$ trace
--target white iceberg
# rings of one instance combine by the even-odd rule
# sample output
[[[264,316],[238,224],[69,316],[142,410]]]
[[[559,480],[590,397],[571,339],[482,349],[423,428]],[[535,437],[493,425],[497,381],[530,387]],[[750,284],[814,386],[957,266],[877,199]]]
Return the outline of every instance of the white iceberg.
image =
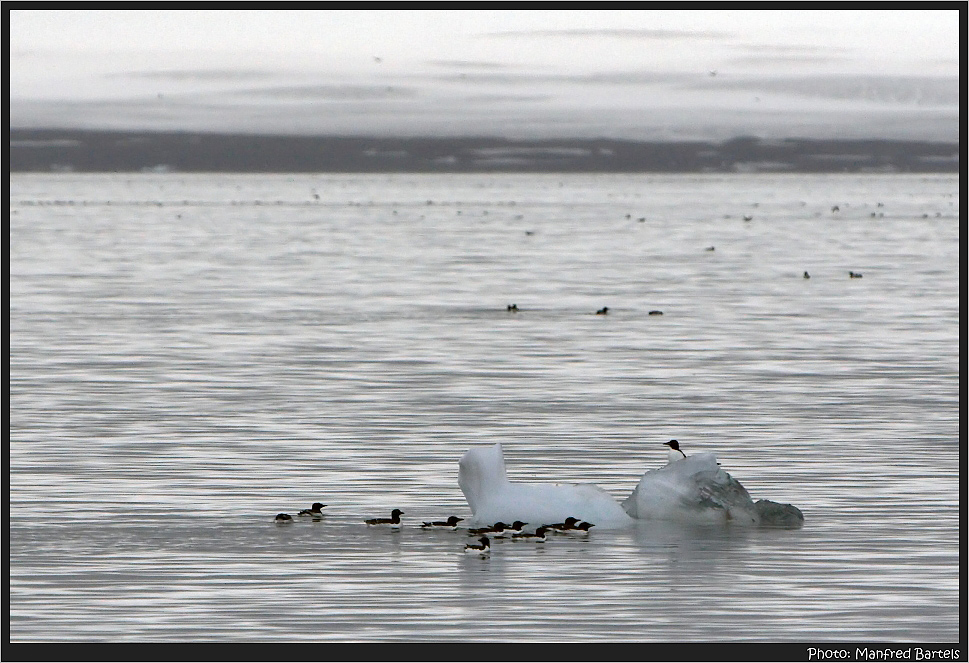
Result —
[[[509,524],[517,520],[534,525],[558,523],[571,516],[592,523],[599,529],[626,527],[635,522],[615,499],[599,487],[591,484],[551,484],[510,482],[507,476],[501,443],[488,447],[472,448],[459,461],[459,483],[473,514],[471,525],[490,525],[500,521]]]
[[[740,525],[758,525],[760,520],[753,502],[744,487],[720,467],[713,453],[699,453],[672,462],[661,468],[646,472],[633,492],[622,504],[627,513],[636,519],[655,520],[672,520],[702,524],[713,523],[730,523]]]
[[[801,527],[804,515],[795,507],[766,500],[753,501],[743,486],[720,467],[713,453],[699,453],[645,473],[630,496],[620,503],[599,487],[591,484],[547,484],[510,482],[507,477],[501,444],[469,450],[459,461],[459,485],[472,511],[472,524],[512,523],[517,520],[533,524],[546,524],[563,521],[570,516],[593,523],[599,529],[628,527],[640,520],[669,521],[685,523],[761,526]]]

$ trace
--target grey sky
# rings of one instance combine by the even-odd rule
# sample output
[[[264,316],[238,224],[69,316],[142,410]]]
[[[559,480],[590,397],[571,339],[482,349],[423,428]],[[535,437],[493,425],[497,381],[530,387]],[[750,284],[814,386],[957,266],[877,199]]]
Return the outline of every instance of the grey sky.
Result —
[[[958,139],[960,15],[956,10],[751,11],[747,10],[474,11],[78,10],[10,12],[10,126],[59,126],[95,128],[221,130],[297,133],[484,134],[530,137],[706,138],[739,134]]]

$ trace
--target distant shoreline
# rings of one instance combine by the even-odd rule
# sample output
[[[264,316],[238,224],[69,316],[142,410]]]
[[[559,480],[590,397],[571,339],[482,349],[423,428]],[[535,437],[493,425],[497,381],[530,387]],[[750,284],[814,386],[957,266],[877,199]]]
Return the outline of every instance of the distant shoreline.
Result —
[[[745,172],[796,173],[960,173],[960,143],[885,140],[850,140],[793,138],[764,140],[753,137],[738,137],[720,142],[706,141],[647,142],[604,139],[563,139],[517,140],[487,137],[398,137],[262,135],[171,132],[92,131],[65,129],[10,129],[9,172],[81,172],[380,173],[741,173]]]

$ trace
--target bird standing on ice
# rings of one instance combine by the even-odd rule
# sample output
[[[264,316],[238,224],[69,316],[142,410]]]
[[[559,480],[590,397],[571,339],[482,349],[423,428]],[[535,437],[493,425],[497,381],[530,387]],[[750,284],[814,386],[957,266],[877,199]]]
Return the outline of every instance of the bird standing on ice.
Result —
[[[668,461],[669,463],[686,458],[686,454],[680,449],[678,441],[674,439],[662,444],[670,447],[668,454]]]

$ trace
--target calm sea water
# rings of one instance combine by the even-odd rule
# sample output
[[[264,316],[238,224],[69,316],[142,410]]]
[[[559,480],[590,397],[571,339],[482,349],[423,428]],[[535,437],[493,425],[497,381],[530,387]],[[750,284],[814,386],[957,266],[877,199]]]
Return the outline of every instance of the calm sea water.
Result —
[[[750,642],[958,642],[960,605],[959,378],[960,215],[958,178],[949,176],[209,175],[13,175],[10,179],[9,617],[11,641],[473,640]],[[471,446],[502,442],[512,480],[596,483],[622,501],[647,469],[663,465],[669,438],[677,438],[687,452],[711,451],[754,497],[796,504],[807,517],[801,530],[728,530],[652,524],[540,544],[498,543],[489,559],[466,558],[467,532],[422,532],[420,521],[471,515],[457,484],[458,459]],[[276,526],[273,515],[307,508],[314,500],[328,504],[325,521]],[[405,513],[401,531],[372,531],[362,522],[399,506]]]

